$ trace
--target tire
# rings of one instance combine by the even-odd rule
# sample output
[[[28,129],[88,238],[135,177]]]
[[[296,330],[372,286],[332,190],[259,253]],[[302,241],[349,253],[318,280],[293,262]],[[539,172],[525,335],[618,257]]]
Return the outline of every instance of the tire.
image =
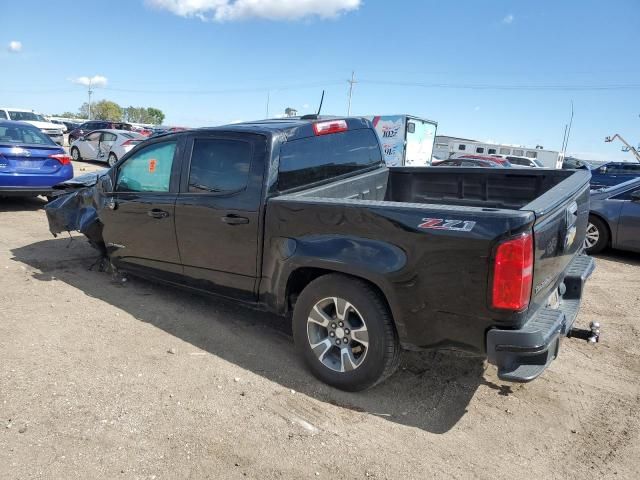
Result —
[[[118,161],[118,160],[117,156],[113,153],[111,153],[113,152],[109,153],[107,162],[110,168],[111,167]]]
[[[71,156],[74,161],[82,161],[82,157],[81,156],[78,148],[76,147],[72,147],[70,151]]]
[[[322,381],[341,390],[358,391],[369,388],[389,377],[396,369],[399,363],[401,349],[391,315],[385,301],[377,291],[364,281],[340,274],[329,274],[312,281],[297,298],[293,314],[293,330],[294,340],[298,351],[313,374]]]
[[[610,237],[609,230],[605,222],[598,217],[591,215],[589,217],[589,222],[585,239],[585,251],[590,255],[599,253],[605,249],[609,244]]]

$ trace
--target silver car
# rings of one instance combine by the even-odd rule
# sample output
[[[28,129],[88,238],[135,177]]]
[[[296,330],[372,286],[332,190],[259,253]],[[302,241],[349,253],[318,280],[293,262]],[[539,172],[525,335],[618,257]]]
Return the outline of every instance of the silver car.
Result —
[[[106,161],[109,166],[113,166],[124,154],[146,139],[143,135],[130,131],[110,129],[104,129],[91,132],[79,138],[70,145],[70,155],[74,161],[89,160]]]

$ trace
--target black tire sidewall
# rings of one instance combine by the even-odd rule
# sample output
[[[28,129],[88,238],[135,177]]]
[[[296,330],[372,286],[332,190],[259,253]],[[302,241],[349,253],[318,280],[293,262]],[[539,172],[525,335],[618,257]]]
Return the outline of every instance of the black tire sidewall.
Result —
[[[586,252],[591,255],[599,253],[605,249],[608,245],[609,239],[609,235],[607,227],[604,223],[600,218],[593,216],[589,216],[589,223],[593,225],[597,228],[599,234],[599,238],[596,244],[592,247],[586,249]]]
[[[297,349],[312,372],[317,378],[328,384],[344,390],[355,391],[364,389],[376,383],[384,373],[387,360],[385,356],[388,346],[389,339],[384,324],[391,321],[390,315],[380,300],[372,301],[372,290],[364,282],[341,275],[326,275],[310,283],[300,295],[297,300],[293,315],[293,331],[295,344]],[[366,356],[362,364],[356,369],[350,372],[336,372],[323,365],[313,352],[309,344],[307,333],[307,319],[310,311],[317,302],[327,297],[339,297],[351,303],[363,317],[369,334],[369,344]]]
[[[109,167],[111,167],[116,164],[118,160],[116,155],[113,153],[109,153],[107,160],[107,163]],[[113,157],[115,160],[112,164],[110,160],[110,159]]]
[[[80,152],[79,154],[79,149],[76,147],[72,147],[70,151],[71,156],[74,161],[80,161],[81,159]],[[74,158],[74,151],[77,152],[77,159]]]

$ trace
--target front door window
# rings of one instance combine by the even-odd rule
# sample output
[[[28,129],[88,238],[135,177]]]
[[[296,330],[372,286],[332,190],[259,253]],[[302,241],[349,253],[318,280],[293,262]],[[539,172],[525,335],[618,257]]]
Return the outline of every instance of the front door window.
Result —
[[[141,150],[127,160],[119,169],[116,185],[116,191],[123,192],[168,192],[169,190],[172,169],[176,147],[176,141],[172,142],[164,142],[151,145]]]

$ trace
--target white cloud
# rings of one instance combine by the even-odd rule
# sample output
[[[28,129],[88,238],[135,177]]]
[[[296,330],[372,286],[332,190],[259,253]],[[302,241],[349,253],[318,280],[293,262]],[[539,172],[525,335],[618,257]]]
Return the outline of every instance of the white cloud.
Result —
[[[8,47],[8,51],[13,53],[17,53],[21,51],[22,49],[22,43],[19,41],[14,40],[9,42]]]
[[[185,17],[196,17],[202,20],[214,20],[220,22],[256,18],[272,20],[296,20],[307,17],[316,16],[322,18],[332,18],[346,12],[358,9],[362,0],[146,0],[147,5],[161,9],[167,10],[177,15]]]
[[[508,14],[502,19],[502,23],[507,24],[511,24],[514,20],[515,18],[513,14]]]
[[[78,84],[86,86],[90,85],[94,87],[103,87],[107,85],[107,78],[100,75],[96,75],[92,77],[83,76],[71,79],[72,82]]]

